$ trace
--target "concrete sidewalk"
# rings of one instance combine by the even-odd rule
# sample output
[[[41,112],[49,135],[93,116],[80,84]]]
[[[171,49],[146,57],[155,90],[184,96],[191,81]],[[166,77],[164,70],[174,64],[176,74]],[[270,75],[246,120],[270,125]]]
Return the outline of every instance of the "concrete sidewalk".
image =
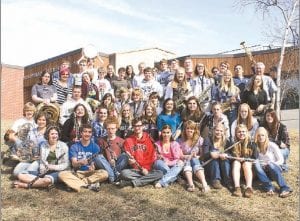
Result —
[[[299,109],[293,109],[291,110],[282,110],[281,113],[281,121],[286,125],[288,129],[295,129],[299,131]]]

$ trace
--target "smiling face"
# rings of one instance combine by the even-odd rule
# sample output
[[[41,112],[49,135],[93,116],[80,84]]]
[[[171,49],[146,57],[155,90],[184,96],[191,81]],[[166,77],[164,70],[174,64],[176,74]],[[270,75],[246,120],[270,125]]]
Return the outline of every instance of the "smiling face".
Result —
[[[257,63],[255,67],[255,73],[258,75],[263,75],[265,70],[265,68],[264,64],[260,63]]]
[[[188,110],[190,110],[192,112],[196,111],[198,107],[198,105],[196,101],[197,100],[192,99],[188,101]]]
[[[148,105],[145,110],[145,112],[146,116],[150,116],[149,117],[153,115],[154,112],[152,107],[149,105]]]
[[[127,118],[131,117],[130,116],[130,112],[131,110],[129,105],[124,105],[122,109],[122,117]]]
[[[247,134],[248,132],[246,127],[238,127],[236,131],[236,135],[237,139],[241,141],[246,139]]]
[[[104,122],[107,118],[108,115],[107,110],[106,108],[102,108],[98,110],[98,117],[100,122]]]
[[[223,74],[224,82],[229,83],[231,80],[232,76],[230,72],[228,71],[227,71]]]
[[[44,116],[40,116],[37,120],[37,124],[39,128],[45,128],[46,126],[47,120],[46,122],[46,117]]]
[[[221,73],[225,73],[228,69],[228,65],[227,64],[222,62],[223,63],[221,63],[219,68]]]
[[[59,137],[58,132],[56,129],[51,129],[49,132],[48,139],[50,144],[56,143],[57,142]]]
[[[82,140],[86,142],[90,141],[90,140],[92,136],[92,129],[90,128],[83,128],[82,133],[81,131],[81,136]]]
[[[266,118],[265,118],[267,123],[272,124],[274,121],[274,119],[271,113],[266,113]]]
[[[220,124],[216,126],[215,125],[214,131],[215,137],[218,139],[222,139],[222,138],[224,135],[224,127],[220,126],[222,125]]]
[[[192,139],[194,135],[195,131],[195,128],[191,126],[187,126],[185,130],[186,135],[188,139]]]
[[[34,115],[34,111],[32,110],[25,110],[25,118],[31,120],[32,119]]]
[[[151,80],[153,75],[152,76],[152,71],[150,70],[148,70],[144,72],[144,78],[146,81],[150,81]]]
[[[184,81],[185,73],[183,69],[181,68],[179,69],[178,69],[176,73],[176,77],[178,81],[179,82],[183,82]]]
[[[258,128],[256,132],[256,138],[258,143],[262,143],[266,142],[267,138],[267,134],[265,129],[263,128]]]
[[[132,93],[132,99],[135,103],[136,102],[140,101],[140,94],[136,92]]]
[[[139,136],[138,137],[142,135],[143,133],[143,125],[142,121],[140,121],[136,122],[133,126],[135,135]]]
[[[162,139],[164,141],[170,141],[172,134],[171,130],[168,126],[168,128],[164,128],[161,133]]]
[[[165,110],[168,112],[172,112],[174,108],[174,104],[173,100],[168,100],[165,104]]]
[[[85,114],[85,108],[84,107],[80,105],[80,106],[77,107],[75,111],[76,118],[77,117],[83,117]]]

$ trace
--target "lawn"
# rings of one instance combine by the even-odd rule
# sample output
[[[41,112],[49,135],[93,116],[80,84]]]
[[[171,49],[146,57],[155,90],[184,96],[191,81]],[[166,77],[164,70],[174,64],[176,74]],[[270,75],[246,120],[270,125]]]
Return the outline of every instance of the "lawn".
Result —
[[[134,188],[128,187],[120,189],[110,184],[102,184],[100,192],[96,193],[88,190],[79,193],[67,192],[65,188],[61,186],[50,191],[34,189],[27,190],[23,189],[12,189],[11,184],[13,180],[10,174],[12,170],[11,166],[6,164],[1,166],[2,220],[80,220],[190,220],[260,220],[258,221],[267,220],[299,220],[299,215],[298,211],[299,205],[299,138],[298,131],[291,131],[292,141],[291,153],[289,163],[290,167],[290,171],[284,174],[287,182],[294,191],[292,196],[284,199],[278,197],[278,192],[275,196],[271,197],[262,192],[257,182],[254,183],[255,195],[249,199],[241,197],[233,197],[227,189],[214,190],[204,195],[199,190],[193,193],[187,192],[181,184],[176,183],[165,189],[156,189],[152,186],[148,186],[140,188]]]

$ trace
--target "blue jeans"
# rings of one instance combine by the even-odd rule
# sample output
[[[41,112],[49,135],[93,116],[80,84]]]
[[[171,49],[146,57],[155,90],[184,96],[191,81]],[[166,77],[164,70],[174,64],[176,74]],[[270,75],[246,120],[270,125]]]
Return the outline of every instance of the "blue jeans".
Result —
[[[24,162],[20,162],[19,165],[18,163],[14,169],[13,174],[16,178],[18,175],[18,174],[22,173],[37,172],[38,174],[39,168],[39,162],[37,161],[35,161],[31,163]]]
[[[263,166],[258,162],[255,163],[255,168],[257,175],[259,179],[262,183],[263,184],[263,188],[267,191],[273,190],[274,192],[274,188],[272,184],[272,180],[275,180],[279,186],[280,188],[280,192],[286,191],[290,191],[290,189],[287,185],[285,181],[283,175],[282,177],[282,172],[281,167],[273,163],[271,163],[265,166]]]
[[[171,167],[170,167],[162,160],[156,160],[154,163],[154,169],[156,169],[162,171],[164,175],[158,182],[162,185],[160,186],[166,187],[171,183],[175,181],[176,181],[178,175],[182,170],[183,166],[177,165],[177,164]]]
[[[126,154],[122,153],[118,158],[116,162],[115,167],[112,167],[110,163],[107,160],[102,154],[95,158],[94,162],[95,162],[96,169],[103,169],[107,171],[109,176],[109,180],[110,182],[114,182],[118,177],[120,173],[123,169],[127,167],[128,163],[128,158]]]
[[[223,181],[222,183],[226,185],[231,182],[230,171],[231,171],[230,166],[230,161],[228,160],[214,159],[207,165],[209,174],[211,181],[218,180]]]
[[[200,160],[196,158],[192,158],[191,160],[185,162],[185,164],[183,169],[184,173],[186,171],[190,171],[195,173],[196,172],[201,169],[205,169],[201,166]]]
[[[284,162],[282,166],[281,166],[284,171],[288,171],[288,166],[287,162],[286,162],[288,158],[290,153],[290,149],[288,148],[280,148],[280,150],[283,156],[284,160]]]
[[[233,122],[233,121],[237,119],[238,110],[239,109],[235,108],[234,109],[226,111],[224,114],[227,116],[229,123],[229,128],[231,128],[231,126]],[[232,130],[228,130],[230,131],[230,136],[232,136],[231,131]]]

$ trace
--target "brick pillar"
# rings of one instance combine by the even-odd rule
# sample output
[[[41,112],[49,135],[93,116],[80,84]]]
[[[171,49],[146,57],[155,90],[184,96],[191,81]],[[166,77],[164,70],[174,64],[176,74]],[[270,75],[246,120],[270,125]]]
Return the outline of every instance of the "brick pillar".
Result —
[[[1,120],[15,120],[23,116],[23,111],[22,111],[24,103],[23,92],[23,87],[24,69],[23,67],[4,64],[1,64],[0,78],[1,80]]]

